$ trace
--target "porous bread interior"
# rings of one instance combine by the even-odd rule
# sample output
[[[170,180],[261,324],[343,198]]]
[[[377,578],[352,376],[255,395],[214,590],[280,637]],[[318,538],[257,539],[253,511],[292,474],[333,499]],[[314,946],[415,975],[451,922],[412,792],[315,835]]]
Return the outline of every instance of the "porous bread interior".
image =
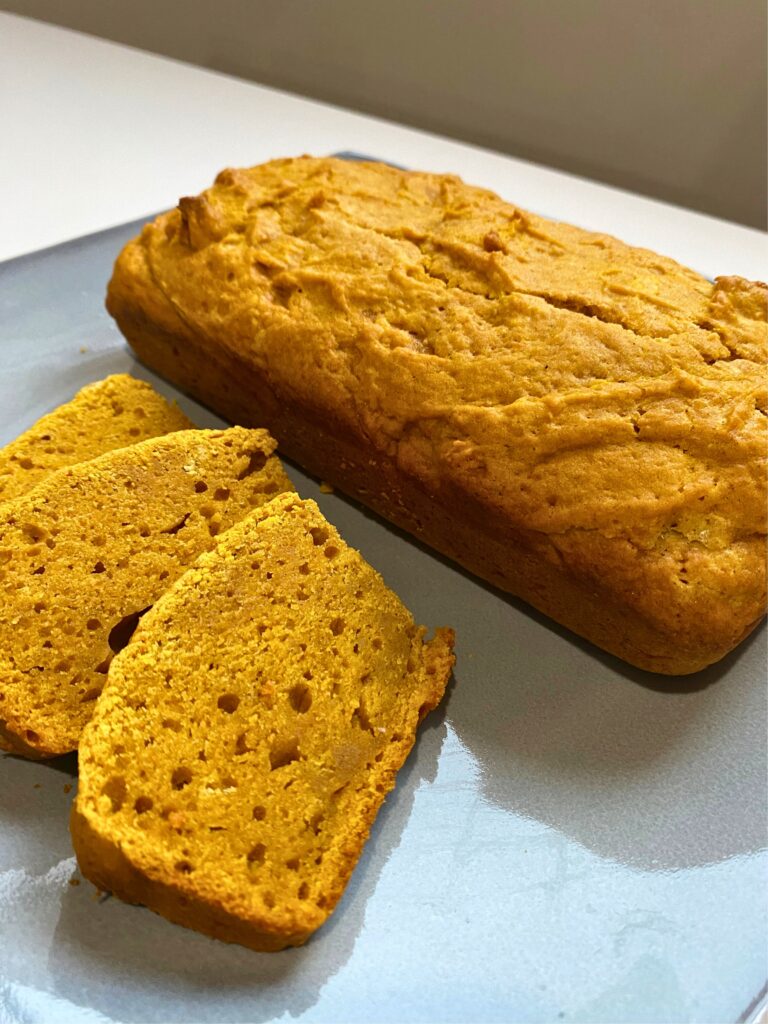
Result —
[[[537,217],[452,177],[403,172],[383,166],[304,157],[221,174],[212,188],[160,218],[122,251],[110,286],[107,305],[142,359],[234,422],[265,422],[288,452],[410,530],[413,517],[396,503],[418,492],[434,509],[419,537],[632,663],[664,672],[695,671],[726,654],[765,612],[766,286],[732,276],[709,280],[671,260],[604,236]],[[367,477],[326,468],[328,434],[376,467]],[[478,549],[449,542],[452,515],[466,541],[475,529]],[[510,552],[499,572],[488,572],[488,547]],[[584,593],[594,604],[597,615],[582,615]]]
[[[180,431],[123,448],[53,474],[31,492],[0,507],[0,629],[5,640],[0,653],[0,745],[27,756],[51,756],[73,750],[104,684],[111,658],[128,640],[137,620],[201,553],[213,546],[215,535],[279,492],[293,489],[277,458],[271,456],[275,443],[265,431],[236,428],[225,431]]]
[[[18,437],[0,450],[0,503],[18,497],[32,489],[51,473],[66,466],[89,460],[109,451],[174,431],[188,429],[194,426],[177,406],[160,395],[147,383],[125,374],[117,374],[87,385],[70,400],[44,416]]]
[[[430,643],[399,600],[355,551],[347,547],[311,502],[283,494],[231,528],[146,615],[129,645],[112,663],[108,683],[80,747],[80,781],[73,825],[77,855],[87,875],[124,898],[139,900],[174,920],[222,938],[264,949],[302,942],[331,912],[361,851],[374,816],[414,741],[418,722],[442,697],[452,663],[452,631],[440,629]]]

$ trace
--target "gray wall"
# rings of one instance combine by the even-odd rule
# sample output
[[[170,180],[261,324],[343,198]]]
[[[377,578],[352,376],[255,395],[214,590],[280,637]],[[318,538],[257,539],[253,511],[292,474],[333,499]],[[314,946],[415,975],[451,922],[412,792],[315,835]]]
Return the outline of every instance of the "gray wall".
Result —
[[[6,9],[466,140],[755,226],[764,226],[766,217],[766,5],[760,0],[285,0],[4,0]]]

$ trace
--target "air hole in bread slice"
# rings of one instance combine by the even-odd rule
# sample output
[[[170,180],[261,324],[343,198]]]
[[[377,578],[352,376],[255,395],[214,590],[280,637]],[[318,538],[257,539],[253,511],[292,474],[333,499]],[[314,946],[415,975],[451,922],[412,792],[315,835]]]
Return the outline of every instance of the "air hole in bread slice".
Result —
[[[113,653],[118,653],[126,647],[134,633],[142,616],[148,612],[151,606],[149,606],[141,610],[130,613],[119,620],[111,630],[108,636],[108,644]]]
[[[190,512],[186,512],[174,525],[165,529],[160,531],[162,534],[174,535],[178,534],[184,527],[189,519],[191,514]]]
[[[259,842],[251,848],[247,855],[247,861],[252,864],[261,864],[264,862],[267,848],[264,844]]]
[[[289,692],[289,699],[292,709],[298,713],[303,714],[309,711],[312,705],[312,694],[310,689],[306,684],[298,683],[292,686]],[[311,678],[311,672],[309,677]]]
[[[173,770],[171,777],[171,783],[174,790],[181,790],[192,781],[193,775],[190,769],[185,766],[180,766]]]
[[[361,695],[358,705],[353,712],[351,718],[352,723],[356,724],[363,730],[369,732],[373,735],[375,731],[368,713],[364,697]]]
[[[271,747],[269,755],[271,770],[277,770],[284,767],[299,759],[300,756],[298,738],[295,736],[277,738]]]
[[[127,790],[125,777],[121,776],[112,776],[107,780],[102,788],[102,795],[108,797],[111,802],[111,808],[113,813],[117,813],[122,807],[126,797]]]
[[[249,454],[249,460],[245,468],[238,474],[238,480],[242,480],[251,475],[262,470],[266,464],[267,460],[267,456],[261,451],[257,450]]]

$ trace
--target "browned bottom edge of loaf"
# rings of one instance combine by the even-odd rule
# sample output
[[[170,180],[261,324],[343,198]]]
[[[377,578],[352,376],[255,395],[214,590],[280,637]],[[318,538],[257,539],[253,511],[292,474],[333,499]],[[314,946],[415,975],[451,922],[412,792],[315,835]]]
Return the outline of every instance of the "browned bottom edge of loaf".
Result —
[[[239,944],[258,952],[275,952],[304,944],[311,935],[310,931],[290,934],[265,932],[252,923],[230,914],[226,910],[178,892],[173,885],[151,879],[137,869],[119,847],[102,836],[91,825],[86,817],[73,806],[70,821],[70,829],[79,868],[82,874],[103,892],[110,892],[127,903],[145,906],[171,922],[202,933],[210,937],[226,942]]]
[[[383,453],[360,447],[341,430],[335,432],[325,410],[301,415],[290,402],[282,402],[255,368],[229,354],[222,346],[215,350],[190,333],[180,337],[168,333],[113,293],[107,306],[135,352],[146,365],[228,421],[238,425],[265,427],[277,439],[280,451],[314,475],[329,482],[476,575],[524,601],[587,640],[637,668],[665,675],[688,675],[704,669],[730,653],[762,620],[762,616],[728,639],[665,632],[639,616],[612,593],[569,574],[536,550],[536,538],[511,529],[501,540],[483,527],[483,510],[469,509],[460,500],[437,503],[418,482],[408,477]]]

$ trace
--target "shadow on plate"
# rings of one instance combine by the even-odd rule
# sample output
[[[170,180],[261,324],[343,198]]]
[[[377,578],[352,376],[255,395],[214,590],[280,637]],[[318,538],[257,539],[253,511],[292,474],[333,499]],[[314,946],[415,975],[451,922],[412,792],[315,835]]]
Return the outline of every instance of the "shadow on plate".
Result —
[[[753,638],[738,656],[739,668],[715,686],[689,692],[638,687],[607,676],[596,661],[593,673],[580,657],[565,665],[535,658],[523,644],[513,653],[488,659],[482,652],[475,655],[475,667],[487,680],[482,700],[457,690],[450,718],[461,740],[481,763],[483,794],[498,805],[550,825],[601,856],[644,870],[669,871],[697,867],[762,849],[768,827],[763,791],[766,766],[765,634]]]
[[[2,857],[0,861],[0,872],[19,868],[32,875],[40,875],[72,854],[68,828],[69,809],[73,798],[77,771],[76,754],[45,762],[36,762],[12,755],[0,755],[0,774],[2,778],[0,789],[0,821],[3,830]]]

